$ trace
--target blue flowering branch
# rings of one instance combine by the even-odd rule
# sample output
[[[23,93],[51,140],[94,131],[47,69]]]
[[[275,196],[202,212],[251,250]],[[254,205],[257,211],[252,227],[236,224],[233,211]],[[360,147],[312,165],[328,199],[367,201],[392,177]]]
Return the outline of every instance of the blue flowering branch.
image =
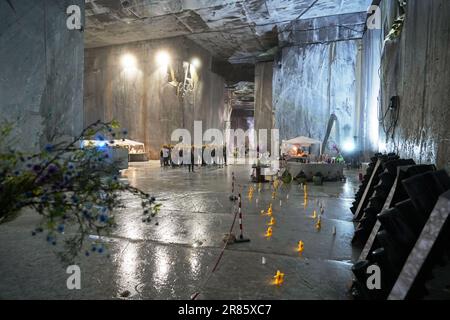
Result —
[[[100,239],[111,232],[116,226],[114,213],[120,208],[124,208],[123,193],[130,193],[140,199],[144,216],[143,221],[148,223],[158,212],[161,206],[155,203],[155,198],[119,179],[119,167],[117,162],[113,160],[111,152],[115,148],[114,139],[124,139],[127,132],[121,129],[116,121],[106,123],[98,121],[84,129],[82,133],[70,143],[49,144],[39,153],[28,155],[4,146],[8,142],[7,138],[12,132],[13,126],[7,125],[0,128],[0,189],[0,223],[5,223],[14,219],[26,208],[32,209],[42,217],[42,221],[32,233],[33,237],[43,233],[49,244],[56,246],[62,241],[65,247],[60,253],[61,258],[68,261],[73,261],[83,249],[87,256],[94,251],[102,254],[105,249],[103,244],[93,244],[88,250],[85,239],[93,235]],[[105,147],[81,147],[84,140],[94,140],[105,141]]]

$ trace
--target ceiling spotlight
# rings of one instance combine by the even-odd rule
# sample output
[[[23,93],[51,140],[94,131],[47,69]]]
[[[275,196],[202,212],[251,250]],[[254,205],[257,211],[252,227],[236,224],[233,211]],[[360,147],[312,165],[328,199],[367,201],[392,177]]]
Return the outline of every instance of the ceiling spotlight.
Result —
[[[135,69],[137,65],[136,57],[130,54],[126,54],[122,57],[121,61],[123,68],[128,69]]]
[[[170,62],[170,55],[165,51],[161,51],[157,54],[156,59],[157,63],[162,66],[168,66]]]
[[[191,66],[192,65],[197,68],[199,68],[201,66],[201,62],[200,59],[196,58],[193,58],[191,62]]]

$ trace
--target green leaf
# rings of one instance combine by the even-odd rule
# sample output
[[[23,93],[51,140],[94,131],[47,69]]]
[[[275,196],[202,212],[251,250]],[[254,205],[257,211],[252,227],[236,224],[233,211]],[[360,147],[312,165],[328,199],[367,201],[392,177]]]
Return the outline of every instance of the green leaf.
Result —
[[[91,137],[95,134],[95,130],[92,128],[88,129],[86,132],[86,136]]]
[[[116,129],[120,128],[120,124],[119,121],[115,120],[114,119],[111,123],[111,127],[114,129]]]

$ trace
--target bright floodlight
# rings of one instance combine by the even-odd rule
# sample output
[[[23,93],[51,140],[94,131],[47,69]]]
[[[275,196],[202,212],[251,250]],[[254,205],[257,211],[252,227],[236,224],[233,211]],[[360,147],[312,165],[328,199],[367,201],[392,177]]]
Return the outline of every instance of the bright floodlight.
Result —
[[[168,66],[170,62],[170,55],[165,51],[161,51],[157,54],[156,59],[157,63],[161,66]]]
[[[123,67],[123,68],[128,69],[135,69],[137,64],[136,59],[133,55],[129,54],[125,54],[122,58],[121,62]]]
[[[346,141],[348,142],[345,142],[343,146],[343,150],[346,152],[353,152],[356,148],[355,144],[351,141]]]
[[[199,68],[201,66],[201,62],[200,59],[197,58],[193,58],[191,62],[191,63],[194,67]]]

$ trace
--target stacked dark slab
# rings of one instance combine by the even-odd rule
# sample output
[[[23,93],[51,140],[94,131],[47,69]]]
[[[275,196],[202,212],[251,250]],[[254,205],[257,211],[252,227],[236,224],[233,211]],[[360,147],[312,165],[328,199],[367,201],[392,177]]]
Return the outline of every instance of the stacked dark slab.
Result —
[[[450,248],[449,225],[445,212],[450,210],[450,201],[447,209],[445,198],[450,196],[450,178],[445,171],[437,171],[434,165],[416,165],[413,160],[400,158],[394,154],[386,155],[377,154],[373,159],[359,191],[355,196],[356,200],[352,208],[357,225],[352,244],[363,248],[360,258],[352,269],[355,277],[351,292],[356,299],[378,300],[387,299],[418,299],[427,296],[426,282],[432,278],[432,270],[438,265],[444,265]],[[381,289],[368,288],[367,282],[371,275],[369,267],[375,265],[381,270]],[[438,203],[441,196],[444,200]]]

